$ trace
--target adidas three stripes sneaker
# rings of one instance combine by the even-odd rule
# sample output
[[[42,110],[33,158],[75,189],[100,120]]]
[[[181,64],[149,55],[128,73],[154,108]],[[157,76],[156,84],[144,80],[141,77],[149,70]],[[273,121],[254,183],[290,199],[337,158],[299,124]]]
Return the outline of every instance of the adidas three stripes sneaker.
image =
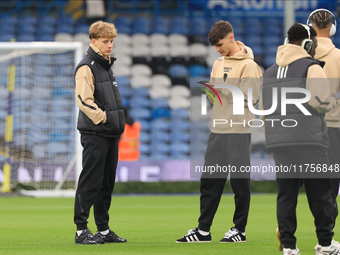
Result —
[[[188,230],[188,234],[187,234],[180,239],[177,240],[176,243],[198,243],[211,242],[211,235],[210,233],[206,236],[201,235],[198,230],[198,228],[196,228]]]

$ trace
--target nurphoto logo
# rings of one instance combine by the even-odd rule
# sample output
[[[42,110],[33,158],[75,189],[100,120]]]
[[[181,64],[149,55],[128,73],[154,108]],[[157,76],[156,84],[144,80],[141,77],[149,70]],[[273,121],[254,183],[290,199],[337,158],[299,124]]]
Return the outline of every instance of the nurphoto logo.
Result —
[[[277,108],[278,104],[278,88],[272,88],[272,105],[270,109],[262,110],[255,109],[252,98],[252,89],[250,86],[248,89],[248,97],[246,101],[244,95],[241,89],[236,86],[227,84],[217,84],[213,87],[218,88],[226,88],[230,90],[232,97],[233,115],[244,115],[244,106],[246,102],[249,109],[253,114],[265,116],[274,113]],[[302,105],[309,101],[311,97],[311,93],[307,89],[303,88],[284,87],[280,89],[281,93],[281,115],[284,116],[286,115],[286,111],[287,105],[291,104],[296,106],[304,115],[313,115]],[[201,115],[207,115],[207,102],[206,95],[202,93],[201,98]],[[288,127],[293,127],[297,125],[297,121],[291,119],[281,121],[283,126]],[[299,98],[291,99],[287,98],[287,93],[300,93],[304,95],[304,98]],[[230,120],[220,119],[213,120],[213,125],[221,125],[226,124],[230,122]],[[214,88],[208,84],[203,84],[208,88],[215,93],[219,100],[222,107],[222,102],[220,97]],[[208,94],[213,100],[214,104],[216,104],[216,101],[212,94],[206,89],[199,88]],[[253,126],[249,123],[256,121],[261,122],[260,126],[264,125],[263,121],[259,119],[256,119],[248,121],[248,126]],[[266,121],[272,122],[272,126],[274,125],[274,121],[280,121],[274,119],[266,119]],[[294,122],[294,125],[285,125],[284,122]],[[244,122],[238,123],[246,125],[246,120]]]

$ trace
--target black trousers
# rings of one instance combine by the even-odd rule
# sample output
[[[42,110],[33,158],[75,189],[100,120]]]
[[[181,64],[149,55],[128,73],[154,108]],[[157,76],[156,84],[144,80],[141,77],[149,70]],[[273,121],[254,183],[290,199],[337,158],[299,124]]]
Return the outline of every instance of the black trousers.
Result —
[[[334,168],[335,164],[340,166],[340,129],[338,128],[332,128],[328,127],[329,145],[329,152],[328,154],[329,162]],[[338,215],[338,207],[336,198],[337,198],[339,190],[340,177],[339,172],[334,174],[332,177],[332,183],[333,191],[332,195],[333,199],[333,204],[334,208],[333,215],[334,221],[335,221]]]
[[[330,245],[333,235],[333,204],[331,179],[326,177],[331,175],[325,175],[321,178],[301,178],[305,187],[306,193],[310,209],[314,217],[317,237],[320,245],[325,246]],[[297,226],[296,212],[297,200],[301,183],[301,179],[297,178],[286,178],[286,173],[277,172],[277,217],[280,234],[280,239],[285,248],[295,249],[296,245],[296,237],[294,236]],[[282,165],[284,166],[305,164],[328,164],[328,156],[325,148],[316,146],[295,146],[290,147],[283,147],[273,150],[274,159],[277,166]]]
[[[250,202],[250,173],[240,173],[241,166],[250,166],[250,155],[249,151],[250,141],[250,134],[217,134],[211,133],[209,139],[205,157],[205,169],[210,166],[234,166],[237,172],[230,172],[230,181],[232,189],[234,193],[235,209],[233,220],[235,226],[239,231],[244,232],[247,224]],[[228,172],[214,175],[206,172],[202,174],[200,185],[200,206],[199,229],[205,231],[209,231],[219,204],[228,175]]]
[[[111,202],[112,193],[114,188],[116,173],[116,169],[118,161],[118,138],[106,138],[101,136],[82,134],[81,137],[81,143],[83,147],[83,168],[80,175],[75,197],[74,218],[74,222],[77,226],[77,230],[82,230],[87,228],[87,220],[89,216],[90,209],[93,205],[94,211],[94,216],[98,231],[106,231],[109,227],[109,210]]]

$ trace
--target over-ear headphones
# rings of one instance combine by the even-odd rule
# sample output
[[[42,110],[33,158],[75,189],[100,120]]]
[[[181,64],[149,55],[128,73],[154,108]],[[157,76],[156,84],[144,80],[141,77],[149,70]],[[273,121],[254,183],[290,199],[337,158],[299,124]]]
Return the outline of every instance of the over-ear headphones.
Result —
[[[317,12],[322,11],[328,12],[332,16],[332,20],[334,20],[334,24],[332,21],[332,25],[329,33],[329,36],[331,36],[335,35],[336,31],[336,27],[337,25],[336,20],[334,14],[330,11],[326,9],[317,9],[315,10],[311,13],[310,14],[308,18],[306,23],[311,26],[312,26],[311,21],[310,23],[311,16]]]
[[[308,25],[303,24],[299,23],[301,25],[305,28],[308,34],[308,38],[303,40],[301,44],[301,47],[305,49],[308,54],[312,51],[313,46],[313,42],[310,38],[310,29]],[[286,37],[284,43],[284,44],[288,44],[289,42],[288,37]]]

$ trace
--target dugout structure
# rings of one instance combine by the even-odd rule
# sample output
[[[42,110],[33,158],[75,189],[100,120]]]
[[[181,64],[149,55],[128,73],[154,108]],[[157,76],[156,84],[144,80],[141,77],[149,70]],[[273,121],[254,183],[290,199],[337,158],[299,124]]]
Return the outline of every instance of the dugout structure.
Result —
[[[24,194],[39,196],[68,196],[74,193],[78,177],[81,170],[81,148],[79,134],[76,129],[77,110],[74,94],[74,69],[83,57],[83,44],[79,42],[7,42],[0,44],[0,180],[2,183],[1,192],[10,192],[14,186],[21,184],[31,187],[32,191],[22,190]]]

